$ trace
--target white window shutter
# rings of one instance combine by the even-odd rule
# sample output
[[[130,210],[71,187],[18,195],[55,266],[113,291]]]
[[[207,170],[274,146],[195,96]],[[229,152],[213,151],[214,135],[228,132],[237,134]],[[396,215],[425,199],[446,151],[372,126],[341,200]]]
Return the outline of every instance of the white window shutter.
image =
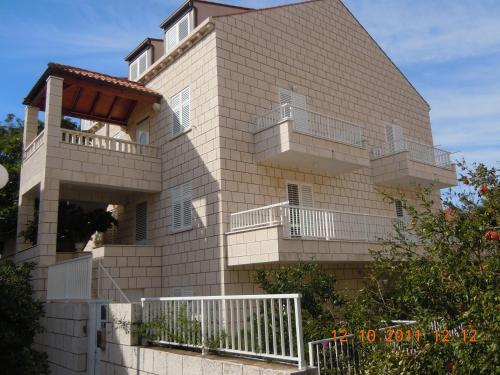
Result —
[[[178,23],[178,42],[180,42],[187,37],[190,31],[190,18],[188,13],[187,15],[182,18]]]
[[[172,227],[174,231],[192,228],[192,191],[191,182],[172,188],[171,192],[172,206]]]
[[[142,75],[147,69],[147,52],[145,53],[139,57],[138,62],[139,65],[138,70],[138,76]]]
[[[299,94],[295,92],[292,92],[292,104],[293,110],[292,114],[295,128],[298,130],[309,130],[309,121],[307,109],[307,99],[305,95]]]
[[[135,61],[134,62],[130,64],[129,69],[129,80],[134,81],[136,80],[138,76],[137,71],[138,63],[139,62]]]
[[[180,133],[182,128],[181,127],[181,98],[180,94],[176,94],[178,95],[173,96],[171,100],[172,118],[172,136],[174,136]]]
[[[190,128],[190,88],[188,87],[181,92],[182,110],[182,127],[184,131]]]
[[[177,43],[178,38],[177,37],[177,24],[174,25],[168,29],[165,36],[166,48],[166,53],[168,53],[172,51]]]
[[[313,195],[312,186],[308,185],[301,185],[300,188],[300,205],[302,206],[309,207],[313,207]]]
[[[386,124],[385,128],[386,132],[386,140],[388,151],[392,153],[400,151],[404,149],[403,140],[404,142],[403,130],[400,126],[393,124]]]
[[[281,114],[282,119],[286,118],[290,118],[291,112],[290,106],[292,105],[292,92],[289,90],[283,88],[279,88],[279,100],[280,106],[282,109]]]
[[[183,193],[182,206],[183,214],[182,212],[183,219],[183,223],[182,223],[184,228],[190,228],[192,225],[192,190],[191,183],[187,183],[183,185]]]

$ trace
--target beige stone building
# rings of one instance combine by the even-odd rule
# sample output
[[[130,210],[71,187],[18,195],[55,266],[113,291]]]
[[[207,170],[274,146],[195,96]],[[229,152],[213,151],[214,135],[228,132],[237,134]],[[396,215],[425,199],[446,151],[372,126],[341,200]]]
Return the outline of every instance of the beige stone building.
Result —
[[[378,247],[380,240],[391,234],[394,222],[404,216],[402,209],[384,201],[381,191],[392,193],[402,192],[411,199],[418,184],[438,189],[455,185],[456,175],[449,153],[434,147],[427,102],[339,0],[319,0],[264,9],[250,9],[195,0],[185,2],[161,24],[163,38],[147,38],[127,56],[129,80],[58,64],[50,64],[24,101],[26,105],[25,150],[20,189],[19,234],[34,220],[38,222],[37,244],[27,244],[20,238],[14,256],[17,261],[34,260],[39,264],[35,278],[36,289],[44,296],[48,289],[47,270],[58,263],[83,255],[79,252],[58,251],[57,229],[59,201],[112,210],[120,225],[86,245],[85,251],[92,253],[95,271],[104,268],[110,277],[94,286],[99,296],[114,298],[115,283],[131,299],[149,296],[248,294],[259,292],[252,278],[252,270],[313,259],[336,274],[340,288],[359,289],[365,263],[370,261],[368,249]],[[63,115],[84,119],[81,131],[63,129],[59,126]],[[45,111],[45,129],[37,134],[38,111]]]

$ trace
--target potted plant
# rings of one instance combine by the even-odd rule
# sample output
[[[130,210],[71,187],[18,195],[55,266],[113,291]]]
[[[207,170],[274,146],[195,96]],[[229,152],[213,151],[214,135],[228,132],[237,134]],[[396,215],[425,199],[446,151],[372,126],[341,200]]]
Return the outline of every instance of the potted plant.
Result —
[[[89,212],[85,212],[82,207],[62,201],[59,206],[58,225],[58,250],[72,250],[81,251],[94,233],[98,232],[103,233],[114,225],[118,225],[118,221],[112,216],[111,212],[101,209],[97,209]]]

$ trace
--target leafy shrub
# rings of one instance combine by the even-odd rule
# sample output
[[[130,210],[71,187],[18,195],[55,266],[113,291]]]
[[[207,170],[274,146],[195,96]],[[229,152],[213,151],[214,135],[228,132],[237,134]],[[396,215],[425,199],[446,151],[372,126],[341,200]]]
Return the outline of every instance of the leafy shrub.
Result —
[[[42,332],[43,328],[40,323],[40,318],[44,315],[42,302],[34,299],[32,294],[31,273],[35,267],[34,263],[27,263],[16,265],[10,261],[0,263],[0,361],[2,368],[1,372],[5,375],[36,375],[49,373],[46,354],[33,349],[34,338],[36,334]]]

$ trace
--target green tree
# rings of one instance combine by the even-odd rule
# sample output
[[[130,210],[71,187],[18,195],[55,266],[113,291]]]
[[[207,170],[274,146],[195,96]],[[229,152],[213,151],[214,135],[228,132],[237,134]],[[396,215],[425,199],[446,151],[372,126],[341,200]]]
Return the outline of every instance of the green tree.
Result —
[[[344,299],[335,292],[336,279],[332,274],[320,269],[319,264],[312,262],[285,266],[272,270],[257,270],[255,274],[255,279],[265,292],[272,294],[301,293],[302,318],[304,341],[305,343],[325,337],[329,337],[337,316],[338,307],[342,305]]]
[[[0,164],[6,168],[9,175],[9,182],[4,188],[0,189],[0,253],[2,249],[4,242],[9,239],[15,237],[17,221],[17,206],[19,187],[19,178],[22,159],[23,125],[21,120],[17,118],[12,114],[9,114],[0,126]]]
[[[9,375],[28,375],[49,374],[46,354],[33,349],[34,337],[43,330],[39,320],[44,315],[42,302],[34,299],[31,283],[31,273],[35,267],[34,263],[27,263],[15,265],[10,261],[0,263],[0,311],[0,361],[2,368],[2,374]]]
[[[373,252],[374,262],[367,286],[356,299],[347,304],[345,314],[349,321],[349,332],[356,332],[361,328],[379,327],[382,322],[396,319],[417,320],[420,331],[428,334],[420,341],[414,352],[395,351],[387,344],[378,345],[376,350],[369,351],[364,361],[366,374],[377,374],[383,372],[387,374],[492,374],[500,368],[498,343],[500,323],[499,285],[500,265],[499,251],[500,245],[498,230],[500,223],[500,181],[497,171],[480,164],[470,169],[463,163],[459,163],[462,170],[461,180],[465,187],[444,197],[441,209],[436,210],[429,189],[421,192],[419,205],[413,206],[404,200],[404,207],[410,218],[406,228],[399,228],[396,238],[388,243],[384,250]],[[458,328],[459,337],[449,336],[446,343],[441,342],[446,332],[440,331],[437,344],[430,323],[439,322],[441,330]],[[462,328],[466,331],[466,339],[464,343]],[[470,342],[474,331],[476,342]]]
[[[17,222],[17,208],[20,177],[20,171],[22,162],[23,134],[23,121],[12,114],[8,114],[5,119],[0,125],[0,164],[6,168],[9,175],[9,183],[2,189],[0,189],[0,253],[2,252],[4,243],[9,239],[14,238],[16,234]],[[64,128],[74,130],[78,127],[74,121],[68,118],[63,118],[61,122],[61,127]],[[44,125],[42,121],[39,121],[38,131],[42,130]]]

